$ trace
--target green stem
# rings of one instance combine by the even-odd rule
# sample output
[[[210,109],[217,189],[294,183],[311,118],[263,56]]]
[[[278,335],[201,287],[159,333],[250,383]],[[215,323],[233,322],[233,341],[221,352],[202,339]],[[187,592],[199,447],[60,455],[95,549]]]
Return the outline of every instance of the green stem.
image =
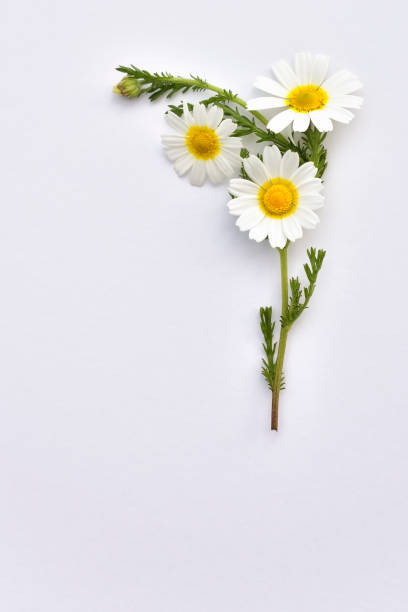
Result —
[[[303,161],[307,161],[302,154],[302,150],[291,142],[280,133],[273,133],[254,126],[253,132],[258,134],[262,137],[262,141],[265,141],[265,137],[279,147],[281,151],[284,150],[296,150]],[[268,119],[263,115],[257,111],[252,111],[247,109],[247,105],[245,101],[236,95],[228,95],[225,101],[234,103],[240,106],[246,110],[262,123],[266,127],[268,123]],[[225,90],[210,83],[206,82],[200,85],[200,86],[216,93],[225,98]],[[200,83],[193,79],[185,79],[181,77],[172,77],[172,82],[176,82],[191,87],[196,86]],[[222,103],[217,103],[218,105],[231,115],[235,115],[233,109]]]
[[[303,154],[302,150],[279,133],[270,132],[267,128],[266,130],[260,127],[256,124],[252,122],[251,127],[251,133],[256,134],[261,139],[257,142],[273,142],[280,150],[283,153],[289,150],[296,151],[303,162],[307,161]],[[226,103],[217,100],[215,102],[223,111],[225,115],[233,118],[239,127],[240,121],[243,117],[236,107],[235,110]],[[256,112],[252,113],[257,116]]]
[[[288,333],[291,326],[281,326],[277,359],[276,364],[274,381],[272,393],[272,404],[271,427],[272,430],[278,430],[278,407],[281,384],[282,371]],[[289,244],[289,240],[283,249],[278,249],[280,255],[281,277],[282,305],[282,315],[287,312],[288,304],[288,283],[287,260],[287,249]]]
[[[187,78],[174,76],[169,74],[150,74],[146,71],[141,70],[132,65],[131,67],[119,66],[117,70],[128,75],[133,77],[142,83],[142,86],[147,85],[146,89],[141,88],[141,94],[145,93],[152,94],[149,99],[153,100],[167,91],[173,84],[178,92],[186,88],[192,88],[212,91],[218,95],[227,102],[235,103],[245,109],[263,125],[267,127],[268,119],[260,112],[247,109],[247,103],[241,98],[224,89],[210,83],[198,77]],[[292,143],[280,133],[273,133],[268,130],[262,134],[262,141],[272,141],[282,150],[298,150],[300,156],[302,159],[301,150]],[[274,137],[267,137],[269,133]],[[162,88],[162,93],[159,92]]]
[[[297,150],[302,159],[302,153],[299,148],[291,144],[291,142],[280,133],[273,133],[266,131],[260,133],[263,137],[269,133],[274,136],[268,139],[275,143],[278,147],[282,148],[282,146],[287,150]],[[247,110],[247,103],[239,97],[235,95],[229,95],[226,101],[234,103],[245,109],[257,119],[266,127],[269,121],[264,115],[263,115],[257,111]],[[225,97],[225,90],[210,83],[205,82],[206,89],[219,94],[220,96]],[[191,86],[197,85],[197,81],[193,79],[185,79],[181,77],[175,77],[174,81]]]
[[[185,79],[181,77],[172,77],[172,81],[177,82],[175,83],[185,84],[189,86],[193,86],[197,84],[197,81],[193,79]],[[223,96],[225,95],[225,90],[212,84],[206,82],[206,89],[213,91]],[[229,101],[233,102],[246,109],[247,105],[245,101],[239,97],[234,95],[229,97]],[[266,126],[268,122],[267,118],[257,111],[249,111],[250,113]]]

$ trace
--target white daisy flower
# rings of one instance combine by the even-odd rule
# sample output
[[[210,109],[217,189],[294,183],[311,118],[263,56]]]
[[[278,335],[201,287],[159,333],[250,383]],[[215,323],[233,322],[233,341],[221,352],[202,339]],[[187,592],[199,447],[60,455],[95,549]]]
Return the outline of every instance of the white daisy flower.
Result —
[[[321,179],[315,177],[317,169],[311,161],[299,166],[298,154],[287,150],[283,157],[275,145],[265,147],[263,154],[263,162],[253,154],[243,161],[245,170],[251,180],[236,178],[230,181],[230,193],[236,197],[228,202],[228,206],[230,213],[239,217],[236,224],[242,232],[249,230],[249,238],[261,242],[268,237],[271,247],[283,248],[288,240],[294,241],[302,236],[303,228],[314,229],[320,220],[314,211],[323,206],[324,199],[320,192],[323,186]]]
[[[165,152],[174,165],[176,172],[181,176],[189,172],[191,184],[200,186],[204,183],[207,177],[215,184],[234,175],[240,167],[241,162],[240,153],[242,143],[240,138],[230,136],[236,128],[234,122],[230,119],[223,120],[223,110],[214,105],[205,106],[196,102],[191,113],[188,109],[188,105],[184,102],[184,111],[181,117],[171,112],[167,113],[166,118],[168,122],[177,133],[176,135],[162,135],[162,141]]]
[[[254,83],[255,87],[268,93],[268,97],[260,97],[249,100],[247,106],[249,110],[261,110],[286,108],[271,119],[267,126],[272,132],[280,132],[293,122],[293,131],[306,132],[311,120],[320,133],[333,130],[332,120],[338,121],[342,123],[349,123],[354,115],[349,109],[360,108],[363,101],[362,97],[351,94],[362,87],[361,82],[352,74],[344,69],[327,78],[329,58],[323,55],[313,55],[309,53],[297,53],[295,57],[295,70],[289,64],[282,60],[274,64],[272,68],[277,80],[259,76]]]

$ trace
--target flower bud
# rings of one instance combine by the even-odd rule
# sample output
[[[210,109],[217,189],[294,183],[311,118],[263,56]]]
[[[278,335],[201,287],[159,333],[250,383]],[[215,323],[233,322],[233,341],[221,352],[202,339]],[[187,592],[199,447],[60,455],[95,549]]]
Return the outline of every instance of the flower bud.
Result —
[[[135,78],[130,76],[125,76],[119,83],[113,87],[113,92],[119,95],[130,98],[134,98],[140,96],[141,92],[140,82]]]

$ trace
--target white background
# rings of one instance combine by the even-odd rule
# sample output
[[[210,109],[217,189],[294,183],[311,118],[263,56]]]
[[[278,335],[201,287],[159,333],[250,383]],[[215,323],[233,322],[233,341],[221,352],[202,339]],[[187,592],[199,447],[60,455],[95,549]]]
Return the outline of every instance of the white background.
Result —
[[[405,61],[406,18],[401,3],[312,2],[250,3],[181,0],[163,3],[130,1],[10,2],[2,19],[6,45],[2,54],[2,162],[0,236],[0,461],[1,495],[0,609],[5,612],[404,612],[408,609],[407,556],[407,369],[406,192],[407,156],[405,135],[407,88]],[[365,106],[350,126],[338,126],[328,140],[327,202],[319,227],[289,249],[289,268],[292,275],[301,271],[307,245],[326,248],[328,252],[311,307],[290,333],[286,360],[287,388],[281,395],[280,433],[269,432],[270,394],[260,375],[261,343],[257,313],[260,305],[280,305],[278,255],[265,243],[260,246],[238,231],[226,209],[226,186],[195,188],[177,177],[159,146],[166,102],[130,101],[113,96],[111,87],[121,76],[112,69],[121,63],[186,75],[191,72],[250,98],[257,94],[251,84],[258,74],[268,75],[273,60],[290,57],[299,49],[331,54],[333,69],[349,68],[364,81]]]

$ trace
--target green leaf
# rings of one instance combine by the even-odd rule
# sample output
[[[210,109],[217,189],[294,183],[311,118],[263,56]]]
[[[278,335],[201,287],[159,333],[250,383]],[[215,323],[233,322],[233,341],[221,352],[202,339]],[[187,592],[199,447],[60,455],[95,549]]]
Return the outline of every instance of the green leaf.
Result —
[[[315,247],[307,250],[309,262],[303,265],[309,284],[302,289],[300,281],[298,277],[291,278],[289,282],[290,288],[290,297],[287,311],[282,314],[281,321],[282,327],[291,326],[300,316],[308,306],[310,300],[315,288],[318,274],[322,266],[326,252],[323,250],[316,251]]]
[[[270,389],[273,390],[276,368],[276,359],[275,357],[277,344],[274,340],[274,335],[275,323],[272,319],[272,307],[260,307],[260,326],[264,339],[264,343],[262,344],[265,356],[262,360],[262,373]],[[282,375],[279,388],[284,389],[284,379]]]
[[[302,156],[313,162],[317,170],[316,176],[321,179],[327,167],[327,149],[322,145],[328,133],[318,131],[315,127],[310,126],[302,136],[298,146],[302,151]]]
[[[127,74],[136,78],[140,81],[142,88],[141,94],[147,94],[152,102],[165,94],[168,99],[179,92],[185,93],[190,90],[195,91],[201,91],[208,88],[208,83],[203,79],[197,76],[190,75],[189,79],[180,77],[176,77],[167,72],[156,73],[151,73],[146,70],[142,70],[133,65],[129,67],[119,66],[117,70]]]

